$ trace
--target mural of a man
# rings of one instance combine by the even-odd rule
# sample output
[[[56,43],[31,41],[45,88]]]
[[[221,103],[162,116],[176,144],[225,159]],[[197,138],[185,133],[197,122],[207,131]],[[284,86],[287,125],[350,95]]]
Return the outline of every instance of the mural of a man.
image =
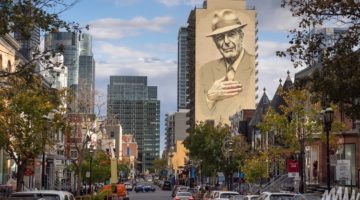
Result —
[[[254,80],[255,67],[255,56],[250,54],[244,49],[243,44],[244,34],[243,30],[247,24],[242,24],[239,18],[236,16],[234,11],[227,9],[216,11],[212,20],[212,32],[206,36],[212,38],[218,50],[222,56],[222,58],[207,63],[200,68],[200,77],[199,75],[200,86],[199,90],[200,94],[200,100],[206,102],[201,104],[201,112],[210,117],[216,118],[219,116],[225,118],[237,112],[251,104],[255,100],[254,91],[256,89],[248,86],[254,86],[254,83],[249,83]]]

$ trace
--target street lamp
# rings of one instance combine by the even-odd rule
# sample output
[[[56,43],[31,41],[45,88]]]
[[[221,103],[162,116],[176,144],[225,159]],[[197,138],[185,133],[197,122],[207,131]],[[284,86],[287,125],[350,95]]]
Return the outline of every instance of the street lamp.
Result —
[[[233,148],[234,146],[234,142],[232,138],[231,139],[231,135],[230,137],[226,137],[224,141],[224,147],[227,153],[228,153],[229,159],[229,167],[230,173],[228,179],[229,180],[228,185],[228,190],[230,190],[231,191],[233,187],[233,173],[231,168],[232,158],[232,154],[234,150]]]
[[[94,151],[93,146],[94,145],[90,145],[89,154],[90,152],[90,170],[89,185],[89,193],[92,194],[92,160]]]
[[[327,110],[322,110],[321,113],[323,121],[323,124],[324,130],[326,133],[326,138],[327,162],[326,160],[327,168],[327,190],[330,191],[330,158],[329,151],[330,153],[329,140],[329,135],[331,130],[331,126],[334,118],[334,112],[332,108],[330,107],[329,107],[325,109]]]

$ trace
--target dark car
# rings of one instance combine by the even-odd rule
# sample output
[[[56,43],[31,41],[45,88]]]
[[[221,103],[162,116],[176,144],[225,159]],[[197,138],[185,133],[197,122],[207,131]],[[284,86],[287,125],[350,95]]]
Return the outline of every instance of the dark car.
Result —
[[[162,186],[162,190],[167,190],[171,191],[172,189],[171,190],[171,185],[170,181],[164,181],[164,182]]]
[[[144,187],[144,191],[147,192],[155,192],[156,191],[156,187],[155,189],[154,185],[145,185]]]
[[[134,191],[137,192],[145,192],[145,186],[143,185],[137,185],[134,187]]]

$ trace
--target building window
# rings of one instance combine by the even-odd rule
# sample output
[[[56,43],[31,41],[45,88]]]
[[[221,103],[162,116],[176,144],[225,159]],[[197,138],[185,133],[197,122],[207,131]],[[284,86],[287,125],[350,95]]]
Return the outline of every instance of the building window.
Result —
[[[11,61],[8,61],[8,65],[7,68],[8,72],[11,72]]]
[[[77,158],[77,151],[71,151],[70,155],[72,159],[73,158]]]
[[[339,180],[339,183],[342,185],[356,185],[355,177],[356,177],[355,155],[356,145],[354,144],[343,144],[338,146],[338,149],[336,153],[337,160],[349,160],[350,162],[350,173],[351,177],[350,180],[345,181]]]
[[[130,153],[130,147],[127,147],[126,152],[127,157],[131,157],[130,156],[131,151]]]
[[[0,72],[3,68],[3,64],[2,55],[0,53]]]

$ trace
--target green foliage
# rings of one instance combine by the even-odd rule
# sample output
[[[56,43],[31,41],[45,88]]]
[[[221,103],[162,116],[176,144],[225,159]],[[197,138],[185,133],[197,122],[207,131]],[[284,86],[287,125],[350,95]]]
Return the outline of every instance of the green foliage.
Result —
[[[162,171],[167,169],[167,165],[168,161],[166,158],[157,158],[159,159],[155,159],[153,162],[153,165],[155,172],[162,172]]]
[[[19,174],[22,174],[21,170],[24,165],[26,166],[27,160],[35,158],[43,152],[44,152],[46,147],[51,147],[53,144],[52,138],[50,134],[59,130],[60,127],[58,125],[59,121],[52,118],[51,116],[57,113],[58,109],[61,105],[61,92],[45,87],[40,77],[33,77],[31,84],[24,79],[15,77],[8,77],[9,86],[0,88],[0,104],[4,106],[0,111],[0,131],[1,145],[9,155],[19,166]],[[18,180],[22,180],[23,176],[18,176]]]
[[[220,124],[215,127],[210,125],[206,123],[202,123],[197,124],[194,130],[188,136],[184,141],[185,147],[189,150],[190,158],[198,162],[202,163],[201,166],[202,173],[207,176],[215,175],[215,171],[222,171],[228,173],[231,171],[235,171],[239,168],[243,161],[246,156],[246,152],[249,147],[245,142],[244,138],[238,137],[233,137],[234,145],[233,149],[232,158],[233,162],[229,163],[229,157],[227,149],[224,147],[224,143],[225,139],[230,137],[229,126]]]
[[[304,86],[309,87],[312,93],[322,100],[322,106],[326,106],[330,103],[340,104],[340,110],[344,112],[353,119],[360,119],[360,105],[359,101],[360,93],[360,65],[359,67],[360,54],[358,48],[360,40],[360,16],[359,14],[360,2],[352,0],[347,1],[343,0],[329,2],[325,1],[282,0],[282,6],[290,10],[293,16],[300,20],[297,28],[290,31],[289,38],[290,36],[289,47],[285,52],[276,52],[280,56],[288,56],[293,63],[295,67],[304,65],[313,67],[314,73],[304,81]],[[323,27],[324,25],[331,27],[347,27],[342,29],[342,34],[331,36],[331,47],[329,43],[330,36],[320,32],[311,32],[314,27]]]
[[[250,183],[257,183],[263,178],[268,178],[268,155],[264,153],[261,153],[258,155],[253,156],[245,161],[246,164],[243,166],[242,171],[243,171],[245,175],[245,179]]]
[[[86,155],[85,159],[81,166],[82,170],[82,177],[86,177],[86,172],[90,172],[90,161],[91,163],[92,181],[93,183],[98,182],[103,182],[106,180],[110,179],[111,175],[110,158],[107,153],[101,150],[97,150],[92,155],[87,151],[85,155]],[[122,171],[124,173],[124,177],[121,178],[127,178],[130,171],[129,167],[124,163],[118,163],[117,166],[118,172]],[[73,165],[71,165],[70,170],[75,171],[76,167]],[[89,177],[83,180],[85,181],[89,181]]]
[[[23,0],[19,1],[7,0],[2,0],[0,6],[1,11],[0,14],[0,35],[4,35],[15,31],[19,32],[24,39],[29,39],[31,35],[31,31],[38,28],[46,32],[55,31],[63,28],[69,30],[70,30],[72,25],[78,25],[75,23],[68,23],[60,19],[58,15],[76,3],[78,1],[68,0]]]
[[[276,113],[273,109],[269,109],[265,116],[263,120],[258,126],[261,129],[262,133],[271,133],[275,141],[270,142],[270,145],[282,147],[292,152],[300,149],[300,145],[301,139],[307,138],[305,140],[310,143],[314,135],[320,133],[322,129],[322,125],[319,119],[320,107],[318,103],[313,103],[311,97],[310,93],[306,90],[301,90],[293,89],[282,95],[285,101],[286,106],[281,106],[281,113]]]

